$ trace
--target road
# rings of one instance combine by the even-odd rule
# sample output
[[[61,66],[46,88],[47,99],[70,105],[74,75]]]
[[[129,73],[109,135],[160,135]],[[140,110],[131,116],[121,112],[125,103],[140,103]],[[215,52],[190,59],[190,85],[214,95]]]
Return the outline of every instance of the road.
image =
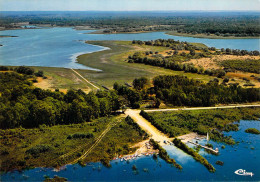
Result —
[[[160,145],[165,145],[164,141],[172,141],[172,138],[168,138],[166,135],[161,132],[156,128],[148,121],[139,114],[140,112],[140,110],[128,109],[125,112],[125,114],[130,116],[141,128],[149,134],[151,138],[152,138],[156,141],[159,141]],[[235,108],[250,107],[260,107],[260,105],[236,105],[232,106],[225,106],[207,107],[202,107],[188,108],[184,108],[166,109],[162,109],[144,110],[147,112],[169,111],[188,110],[194,110],[213,109]],[[190,133],[187,137],[189,138],[194,136],[198,136],[194,133]],[[193,136],[188,136],[191,135]]]
[[[71,70],[79,76],[86,82],[92,86],[97,89],[99,89],[99,87],[98,87],[86,79],[79,73],[73,69],[71,67]]]
[[[160,112],[169,111],[185,110],[201,110],[216,109],[220,109],[235,108],[250,107],[260,107],[260,105],[236,105],[232,106],[234,105],[230,105],[228,106],[224,106],[208,107],[201,107],[185,108],[179,108],[163,109],[157,109],[145,110],[145,112],[155,112],[162,111]]]
[[[156,141],[159,141],[160,145],[165,145],[164,141],[169,141],[169,142],[173,139],[168,138],[166,135],[161,132],[156,128],[148,121],[141,116],[139,115],[140,111],[141,110],[137,110],[127,109],[125,112],[125,114],[130,116],[140,127],[150,135],[150,137]]]

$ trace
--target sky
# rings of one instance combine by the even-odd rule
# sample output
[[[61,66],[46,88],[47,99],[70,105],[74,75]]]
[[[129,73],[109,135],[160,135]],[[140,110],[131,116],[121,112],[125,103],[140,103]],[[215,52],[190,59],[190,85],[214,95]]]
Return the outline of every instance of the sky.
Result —
[[[210,11],[227,10],[234,11],[238,10],[247,11],[260,11],[260,0],[0,0],[0,11],[149,11],[160,10],[164,11],[177,10],[195,10]]]

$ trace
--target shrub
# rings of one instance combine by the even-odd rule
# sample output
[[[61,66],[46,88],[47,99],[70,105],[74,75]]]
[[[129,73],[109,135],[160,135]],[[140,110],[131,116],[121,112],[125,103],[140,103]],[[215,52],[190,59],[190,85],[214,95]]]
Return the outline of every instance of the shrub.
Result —
[[[66,138],[68,139],[72,139],[81,138],[91,138],[95,136],[91,133],[85,133],[87,134],[83,133],[76,133],[72,135],[70,135]]]
[[[37,145],[27,150],[26,153],[28,153],[32,155],[35,155],[49,151],[53,148],[48,145]]]
[[[247,133],[256,134],[260,134],[260,131],[258,129],[254,128],[249,128],[244,131]]]

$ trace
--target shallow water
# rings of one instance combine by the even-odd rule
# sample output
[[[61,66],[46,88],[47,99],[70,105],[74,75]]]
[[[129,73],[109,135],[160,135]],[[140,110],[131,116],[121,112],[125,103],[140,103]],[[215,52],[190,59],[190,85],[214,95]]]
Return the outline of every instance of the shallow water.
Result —
[[[232,135],[235,140],[240,143],[232,147],[227,145],[225,149],[220,149],[223,144],[209,141],[209,143],[213,144],[214,148],[218,147],[220,151],[220,155],[217,156],[208,154],[202,150],[200,152],[216,169],[216,173],[211,173],[202,165],[194,160],[191,156],[187,155],[180,150],[173,146],[166,146],[165,148],[168,152],[170,156],[174,158],[177,162],[183,166],[183,170],[181,171],[170,165],[161,159],[155,160],[150,156],[144,156],[135,160],[131,160],[129,163],[116,160],[111,162],[112,166],[111,168],[107,168],[98,163],[89,164],[85,168],[78,165],[68,165],[65,170],[55,172],[51,169],[38,168],[21,172],[16,171],[1,175],[2,181],[17,181],[21,180],[36,181],[42,181],[45,175],[51,177],[55,175],[67,178],[70,181],[191,181],[222,181],[226,180],[233,181],[260,181],[260,139],[259,135],[255,135],[243,132],[246,128],[256,128],[260,130],[260,125],[259,121],[240,121],[240,130],[237,132],[230,132],[226,135]],[[254,173],[253,177],[249,176],[240,176],[233,173],[238,169],[243,169],[248,172],[252,172]],[[218,159],[224,162],[223,166],[216,165],[215,163]],[[133,171],[131,167],[135,164],[138,168],[137,172]],[[148,173],[144,171],[144,168],[148,169]],[[203,140],[199,142],[204,143],[207,141]],[[254,146],[254,150],[250,149]]]
[[[191,42],[200,42],[205,44],[210,47],[239,49],[252,50],[259,50],[259,39],[209,39],[186,37],[174,36],[168,35],[163,32],[158,32],[134,34],[83,34],[94,30],[77,30],[70,28],[44,28],[40,29],[32,29],[12,30],[0,31],[0,35],[6,35],[19,36],[17,37],[6,37],[0,38],[0,42],[3,46],[0,47],[0,65],[6,65],[17,66],[21,65],[30,66],[63,67],[68,68],[89,69],[93,69],[77,63],[75,61],[77,56],[84,53],[88,53],[98,51],[105,49],[104,47],[96,46],[84,43],[85,40],[143,40],[166,39],[172,38],[176,40]]]

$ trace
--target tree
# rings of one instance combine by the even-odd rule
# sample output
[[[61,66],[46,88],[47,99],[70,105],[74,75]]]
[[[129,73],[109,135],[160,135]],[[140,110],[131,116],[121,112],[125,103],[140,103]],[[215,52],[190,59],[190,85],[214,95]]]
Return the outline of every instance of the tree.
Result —
[[[190,55],[194,56],[195,54],[195,50],[193,49],[190,50]]]
[[[142,77],[140,78],[135,79],[134,78],[133,85],[135,89],[140,90],[144,89],[144,88],[149,82],[147,78],[146,77]]]
[[[30,116],[25,125],[28,127],[37,127],[42,124],[50,125],[54,125],[55,123],[55,114],[53,108],[45,102],[40,100],[38,100],[33,102],[30,108]]]

